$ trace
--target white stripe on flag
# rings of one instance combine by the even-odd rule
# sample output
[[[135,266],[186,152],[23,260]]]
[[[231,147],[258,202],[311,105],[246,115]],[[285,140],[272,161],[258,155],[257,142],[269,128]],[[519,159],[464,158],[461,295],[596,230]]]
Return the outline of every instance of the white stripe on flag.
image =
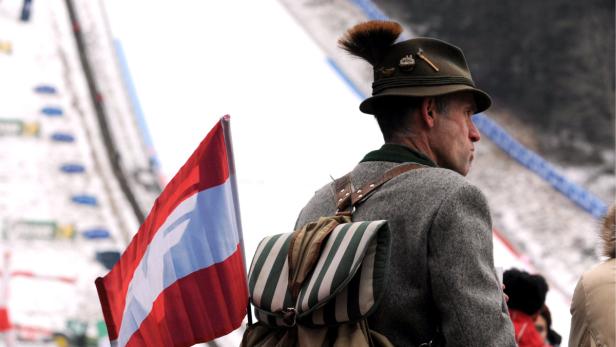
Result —
[[[118,338],[118,346],[125,346],[129,339],[148,315],[156,298],[169,286],[178,280],[196,271],[223,261],[235,252],[239,242],[230,180],[228,179],[222,184],[205,190],[191,196],[176,207],[157,231],[135,271],[127,293],[126,303]]]

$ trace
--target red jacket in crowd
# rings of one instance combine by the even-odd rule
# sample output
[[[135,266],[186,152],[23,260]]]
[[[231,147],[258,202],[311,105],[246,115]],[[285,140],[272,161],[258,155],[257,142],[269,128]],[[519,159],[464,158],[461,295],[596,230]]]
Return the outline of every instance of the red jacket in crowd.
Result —
[[[533,318],[529,315],[521,311],[510,309],[509,312],[510,317],[514,325],[515,333],[515,340],[519,347],[543,347],[548,346],[543,339],[535,327]]]

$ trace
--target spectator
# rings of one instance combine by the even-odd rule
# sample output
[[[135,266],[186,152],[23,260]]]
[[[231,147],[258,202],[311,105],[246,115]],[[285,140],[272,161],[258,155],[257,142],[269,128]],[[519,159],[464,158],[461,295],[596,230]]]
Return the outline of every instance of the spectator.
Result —
[[[544,278],[539,275],[532,275],[527,272],[516,269],[511,269],[504,272],[503,279],[505,294],[509,296],[508,304],[510,317],[514,325],[516,341],[519,347],[542,347],[546,346],[543,339],[535,327],[534,320],[539,314],[540,310],[544,304],[548,286]]]
[[[604,220],[601,234],[603,241],[603,253],[608,259],[585,272],[580,279],[575,289],[571,306],[571,312],[572,316],[569,343],[569,347],[601,346],[616,347],[615,333],[616,279],[616,253],[615,249],[616,227],[616,208],[613,204]]]
[[[372,65],[374,79],[372,95],[359,105],[362,112],[375,115],[383,136],[383,147],[366,154],[347,177],[354,188],[346,185],[327,184],[318,190],[297,218],[296,230],[322,216],[329,216],[347,209],[346,202],[362,198],[369,188],[385,175],[412,163],[421,168],[400,174],[386,183],[353,213],[354,221],[388,220],[392,241],[387,290],[378,307],[368,320],[371,329],[385,336],[396,346],[515,346],[512,326],[493,263],[491,219],[486,199],[478,189],[465,179],[476,153],[474,143],[480,140],[480,135],[471,119],[472,115],[488,108],[490,103],[489,95],[475,87],[462,51],[457,47],[437,39],[419,38],[395,42],[403,29],[397,22],[371,21],[352,27],[339,42],[342,48]],[[347,136],[349,146],[364,141],[363,134],[354,131],[352,121],[348,128],[340,129],[340,136]],[[331,155],[345,156],[345,150],[331,147]]]
[[[547,306],[545,304],[541,309],[538,315],[535,320],[535,326],[539,333],[542,337],[546,343],[552,347],[557,347],[561,345],[562,337],[557,333],[551,329],[552,320],[551,319],[551,314]]]

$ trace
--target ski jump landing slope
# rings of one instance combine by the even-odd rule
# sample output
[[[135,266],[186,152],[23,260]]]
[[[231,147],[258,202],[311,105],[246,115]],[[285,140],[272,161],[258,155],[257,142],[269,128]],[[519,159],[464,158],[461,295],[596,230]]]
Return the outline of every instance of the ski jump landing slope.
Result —
[[[105,251],[122,251],[140,224],[139,214],[146,214],[160,190],[157,174],[151,165],[152,154],[145,144],[124,84],[100,1],[78,1],[50,0],[33,2],[29,18],[22,21],[22,0],[5,0],[0,3],[0,77],[0,93],[3,97],[0,106],[0,192],[0,246],[11,253],[8,307],[18,338],[35,341],[47,338],[54,332],[64,332],[67,321],[71,319],[88,323],[91,331],[102,317],[93,280],[107,271],[96,258],[102,259]]]

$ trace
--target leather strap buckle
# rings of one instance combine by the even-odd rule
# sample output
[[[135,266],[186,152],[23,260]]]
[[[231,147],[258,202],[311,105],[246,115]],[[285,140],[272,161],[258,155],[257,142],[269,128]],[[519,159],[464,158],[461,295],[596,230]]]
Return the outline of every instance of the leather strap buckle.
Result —
[[[296,309],[293,307],[289,307],[282,310],[283,315],[282,319],[285,324],[291,327],[296,325]]]
[[[336,215],[352,215],[357,205],[366,200],[379,187],[393,178],[401,174],[411,170],[423,167],[423,165],[413,163],[409,163],[394,167],[386,172],[376,181],[369,182],[355,191],[353,189],[350,180],[350,173],[336,180],[335,181],[335,191]]]

